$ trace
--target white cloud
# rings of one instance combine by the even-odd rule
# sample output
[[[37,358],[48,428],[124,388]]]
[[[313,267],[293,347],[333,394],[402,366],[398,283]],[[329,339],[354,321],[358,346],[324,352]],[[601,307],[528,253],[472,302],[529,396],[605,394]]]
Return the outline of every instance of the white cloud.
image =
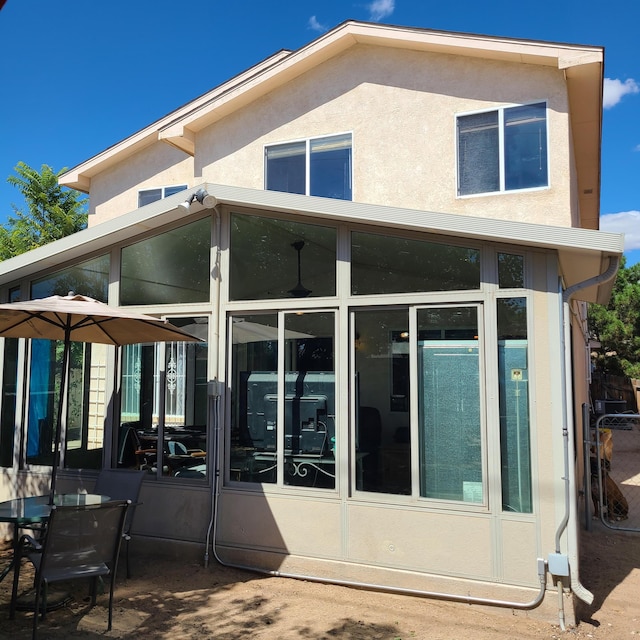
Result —
[[[308,25],[311,30],[319,32],[323,32],[327,31],[327,27],[321,24],[317,19],[315,15],[314,15],[309,18]]]
[[[369,18],[370,21],[377,22],[386,18],[392,14],[395,8],[395,0],[373,0],[367,7],[370,13]]]
[[[630,78],[623,82],[617,79],[604,78],[603,97],[603,106],[605,109],[610,108],[618,104],[623,97],[628,94],[635,94],[640,92],[640,88],[634,79]]]
[[[625,251],[631,251],[640,249],[640,211],[629,211],[602,215],[600,219],[600,229],[603,231],[625,234]]]

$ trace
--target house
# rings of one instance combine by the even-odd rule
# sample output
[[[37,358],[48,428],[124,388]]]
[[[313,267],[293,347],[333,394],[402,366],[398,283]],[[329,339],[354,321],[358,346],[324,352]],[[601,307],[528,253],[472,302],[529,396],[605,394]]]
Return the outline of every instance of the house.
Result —
[[[589,400],[586,303],[607,301],[623,248],[622,236],[598,231],[603,67],[602,48],[520,40],[347,21],[297,51],[282,51],[63,174],[61,183],[90,194],[90,226],[86,230],[0,264],[0,292],[6,301],[73,291],[167,319],[204,340],[200,343],[143,344],[116,349],[80,344],[74,354],[60,486],[89,488],[100,466],[134,466],[148,470],[134,532],[148,548],[190,546],[225,563],[286,575],[389,589],[557,616],[557,584],[563,588],[567,620],[573,615],[574,596],[587,601],[592,596],[581,582],[578,555],[582,481],[583,405]],[[3,340],[0,460],[3,498],[47,484],[57,353],[49,341]]]

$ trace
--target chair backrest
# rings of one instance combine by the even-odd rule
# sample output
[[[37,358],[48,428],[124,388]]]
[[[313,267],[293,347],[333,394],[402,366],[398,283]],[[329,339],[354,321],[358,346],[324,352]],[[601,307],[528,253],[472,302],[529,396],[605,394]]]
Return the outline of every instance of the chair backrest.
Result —
[[[140,441],[136,429],[139,428],[139,423],[133,422],[131,423],[123,423],[120,427],[119,433],[118,456],[118,466],[125,467],[134,466],[136,463],[136,452],[140,447]]]
[[[129,531],[136,503],[138,504],[141,485],[145,475],[145,470],[123,469],[102,469],[99,473],[93,491],[96,494],[109,496],[110,500],[130,500],[133,506],[128,510],[127,519],[125,526],[125,531]]]
[[[88,576],[92,571],[98,571],[101,566],[106,565],[113,571],[119,552],[129,501],[119,500],[90,505],[70,506],[53,506],[48,523],[41,557],[40,570],[44,580],[53,575],[59,580],[63,574],[71,574],[81,568],[86,568]]]
[[[178,456],[182,455],[183,456],[188,456],[188,451],[186,447],[183,443],[178,441],[171,440],[167,442],[170,455]]]

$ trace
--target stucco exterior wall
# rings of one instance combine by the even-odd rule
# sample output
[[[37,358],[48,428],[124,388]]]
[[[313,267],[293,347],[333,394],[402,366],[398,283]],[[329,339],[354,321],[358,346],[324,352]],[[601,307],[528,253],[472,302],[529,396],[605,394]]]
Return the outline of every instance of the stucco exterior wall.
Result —
[[[566,86],[562,72],[553,68],[361,45],[353,48],[198,133],[195,159],[160,142],[92,179],[91,198],[94,224],[135,208],[138,189],[181,183],[192,185],[203,181],[264,189],[264,145],[343,132],[353,133],[353,199],[361,202],[567,226],[576,220],[572,210],[570,140]],[[550,187],[539,190],[460,198],[456,196],[456,115],[476,110],[543,100],[548,101]]]
[[[359,46],[332,60],[200,133],[197,144],[196,170],[208,182],[264,188],[263,145],[350,131],[353,135],[353,200],[363,202],[565,226],[571,226],[570,197],[571,162],[569,156],[568,103],[563,74],[556,69],[435,54]],[[465,112],[547,99],[549,108],[550,188],[537,191],[459,198],[456,194],[456,115]]]
[[[123,162],[93,177],[91,181],[89,227],[106,221],[138,208],[138,190],[183,184],[194,186],[193,158],[162,142],[156,142],[137,153]]]

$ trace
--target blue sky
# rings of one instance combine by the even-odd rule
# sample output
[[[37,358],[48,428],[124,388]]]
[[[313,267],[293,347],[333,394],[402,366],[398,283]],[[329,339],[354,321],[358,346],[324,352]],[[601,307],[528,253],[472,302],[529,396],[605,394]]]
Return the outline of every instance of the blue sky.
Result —
[[[352,19],[452,31],[590,45],[605,46],[605,103],[602,151],[601,229],[626,233],[627,265],[640,261],[640,41],[640,3],[636,0],[540,0],[525,5],[508,0],[459,0],[450,3],[439,0],[296,0],[236,0],[230,3],[219,0],[114,0],[66,0],[57,3],[38,0],[6,0],[0,15],[0,224],[12,213],[11,203],[22,205],[21,194],[5,181],[19,160],[39,169],[45,163],[57,170],[76,165],[281,49],[295,50],[347,19]]]

